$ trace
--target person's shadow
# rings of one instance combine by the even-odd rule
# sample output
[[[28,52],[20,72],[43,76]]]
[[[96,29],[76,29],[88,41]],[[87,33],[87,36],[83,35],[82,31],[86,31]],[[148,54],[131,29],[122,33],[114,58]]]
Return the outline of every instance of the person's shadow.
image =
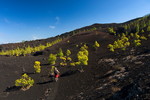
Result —
[[[77,70],[70,70],[60,75],[60,77],[64,77],[72,75],[78,73],[76,72],[80,72]],[[47,84],[55,81],[51,80],[48,80],[50,81],[40,82],[35,84],[41,85],[46,84]],[[47,75],[43,75],[40,77],[47,77]]]
[[[70,70],[60,75],[60,77],[64,77],[72,75],[78,73],[76,72],[80,72],[77,70]]]

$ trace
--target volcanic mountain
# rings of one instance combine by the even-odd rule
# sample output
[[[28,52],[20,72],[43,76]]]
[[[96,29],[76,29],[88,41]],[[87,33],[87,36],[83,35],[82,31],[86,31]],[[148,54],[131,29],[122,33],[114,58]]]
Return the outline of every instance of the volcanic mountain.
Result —
[[[150,44],[150,16],[149,15],[139,18],[123,23],[101,24],[95,24],[71,31],[72,32],[67,32],[58,36],[40,40],[31,41],[27,41],[19,43],[13,43],[0,45],[0,80],[0,100],[106,100],[148,100],[150,97]],[[88,64],[79,65],[71,66],[70,62],[67,62],[67,65],[60,65],[61,61],[58,56],[55,65],[60,72],[60,76],[58,81],[56,82],[51,81],[51,79],[48,75],[52,65],[49,64],[49,54],[58,54],[60,47],[65,56],[67,50],[71,50],[71,55],[68,57],[72,58],[72,62],[80,62],[77,56],[82,47],[87,46],[88,56]],[[15,80],[20,78],[23,73],[25,73],[33,79],[34,79],[34,85],[29,89],[23,92],[19,87],[15,86]],[[34,61],[41,61],[41,73],[34,73]],[[32,53],[24,52],[28,50],[32,50]],[[100,46],[94,46],[96,41]],[[80,72],[81,66],[85,72]],[[43,48],[44,49],[37,49],[36,47]],[[48,45],[49,42],[53,45]]]

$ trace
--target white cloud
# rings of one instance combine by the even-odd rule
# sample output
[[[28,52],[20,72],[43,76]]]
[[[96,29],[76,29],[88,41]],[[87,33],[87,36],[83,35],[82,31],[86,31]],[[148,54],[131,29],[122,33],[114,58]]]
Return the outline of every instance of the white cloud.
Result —
[[[7,44],[11,42],[5,41],[0,41],[0,44]]]
[[[55,29],[57,24],[59,24],[60,20],[60,17],[56,16],[55,18],[55,22],[54,25],[49,25],[50,30],[51,29]]]
[[[51,29],[55,29],[57,27],[50,25],[49,28]]]
[[[40,39],[38,35],[34,34],[33,36],[32,34],[32,39],[35,40]]]

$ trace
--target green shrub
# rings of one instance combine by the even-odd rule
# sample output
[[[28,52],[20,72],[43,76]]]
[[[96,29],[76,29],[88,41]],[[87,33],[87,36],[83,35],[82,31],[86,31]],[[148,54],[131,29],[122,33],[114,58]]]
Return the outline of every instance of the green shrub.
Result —
[[[67,48],[66,55],[69,56],[71,55],[71,51],[68,49]]]
[[[35,61],[34,68],[36,73],[40,73],[41,72],[41,68],[40,63],[39,61]]]
[[[150,26],[148,26],[147,29],[147,31],[150,31]]]
[[[60,57],[64,56],[63,52],[61,48],[59,48],[59,52],[57,54],[58,57]]]
[[[96,51],[99,46],[100,48],[100,45],[96,40],[93,46],[95,49]]]
[[[134,37],[134,34],[132,33],[129,34],[131,35],[129,36]]]
[[[76,45],[76,47],[79,47],[79,45]]]
[[[140,39],[144,40],[148,40],[147,39],[145,36],[141,36]]]
[[[16,80],[15,82],[15,86],[21,86],[22,88],[22,90],[26,90],[30,88],[32,85],[33,87],[34,81],[34,80],[26,74],[23,74],[21,78]]]
[[[80,50],[77,54],[78,62],[80,62],[80,65],[88,65],[88,50],[85,48],[89,48],[87,46],[83,46],[83,48],[82,46]]]
[[[21,48],[17,47],[16,49],[3,51],[0,52],[0,55],[5,55],[18,56],[22,56],[20,55],[25,56],[28,54],[31,54],[33,52],[44,50],[44,49],[53,45],[63,40],[61,39],[57,39],[49,43],[46,43],[46,45],[42,45],[40,44],[39,46],[33,47],[28,46],[24,48]]]
[[[108,32],[110,33],[114,33],[115,34],[116,33],[113,28],[108,28]]]
[[[130,46],[129,38],[127,37],[123,34],[122,33],[121,39],[119,39],[115,41],[114,42],[113,44],[109,44],[108,47],[110,51],[114,52],[116,50],[114,49],[119,49],[119,48],[123,50],[126,50],[126,47]]]
[[[49,60],[49,64],[54,65],[56,62],[56,58],[57,60],[56,54],[50,54],[49,57],[48,62]]]
[[[67,61],[72,61],[72,58],[71,57],[67,57]]]
[[[141,32],[144,33],[144,30],[142,28]]]
[[[75,65],[80,65],[82,63],[78,61],[79,62],[75,62]]]
[[[75,63],[70,63],[70,66],[75,66]]]
[[[64,56],[65,57],[60,57],[60,59],[66,61],[66,57]]]
[[[141,44],[141,40],[134,40],[135,47],[136,46],[140,46]]]
[[[67,66],[67,63],[65,62],[61,62],[60,65],[63,66]]]

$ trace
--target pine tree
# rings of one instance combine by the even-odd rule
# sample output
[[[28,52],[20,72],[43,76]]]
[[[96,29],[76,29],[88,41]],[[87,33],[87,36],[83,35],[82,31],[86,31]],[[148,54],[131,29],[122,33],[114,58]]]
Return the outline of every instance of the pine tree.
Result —
[[[57,54],[58,57],[60,57],[64,56],[63,52],[61,48],[59,48],[59,52]]]
[[[108,28],[108,32],[112,33],[116,33],[113,28]]]
[[[67,48],[66,55],[67,55],[66,58],[66,62],[67,64],[71,62],[72,60],[72,58],[68,56],[70,56],[71,55],[71,51],[68,49]]]
[[[25,73],[25,74],[22,75],[21,78],[16,80],[15,82],[15,86],[23,87],[21,89],[25,91],[26,90],[30,88],[32,85],[33,87],[34,81],[34,80]]]
[[[144,33],[144,30],[142,28],[141,32]]]
[[[95,49],[96,51],[99,46],[100,48],[100,45],[96,40],[93,46]]]
[[[128,29],[127,25],[124,25],[124,29],[127,30]]]
[[[147,31],[150,31],[150,26],[148,26],[147,29]]]
[[[86,46],[82,46],[80,49],[80,50],[77,54],[78,62],[75,63],[78,65],[80,65],[81,69],[80,71],[83,72],[84,71],[82,67],[84,65],[88,65],[88,53],[89,55],[87,48],[86,50],[87,47]]]
[[[66,54],[68,56],[70,56],[71,52],[69,49],[67,49]]]
[[[57,58],[55,54],[50,54],[49,57],[48,62],[49,60],[49,64],[53,65],[57,62],[56,61]]]
[[[41,72],[41,68],[40,63],[39,61],[35,61],[34,68],[36,73],[40,73]]]
[[[150,19],[147,24],[148,24],[149,27],[150,25]]]
[[[139,32],[140,28],[139,30],[139,24],[137,24],[136,27],[136,32]]]

